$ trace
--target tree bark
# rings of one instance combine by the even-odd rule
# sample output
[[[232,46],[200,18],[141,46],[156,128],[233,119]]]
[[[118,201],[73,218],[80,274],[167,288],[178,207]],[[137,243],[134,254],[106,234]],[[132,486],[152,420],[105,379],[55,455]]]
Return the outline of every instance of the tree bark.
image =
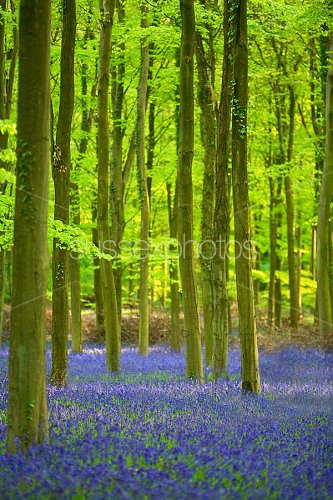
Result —
[[[98,329],[102,329],[104,325],[104,311],[102,291],[101,276],[101,264],[99,259],[95,258],[93,262],[94,264],[94,285],[95,307],[95,324]],[[94,245],[98,248],[99,245],[98,230],[97,228],[92,228],[92,241]],[[97,209],[95,205],[92,211],[92,222],[96,221],[97,217]]]
[[[276,267],[275,290],[275,327],[281,329],[282,327],[282,290],[281,279],[279,273],[282,267],[281,249],[281,245],[282,215],[282,178],[277,178],[276,199],[276,251],[275,249],[276,257]]]
[[[125,226],[124,213],[124,193],[125,185],[123,177],[123,149],[124,125],[122,121],[123,107],[125,92],[124,86],[125,68],[125,63],[122,57],[113,72],[112,91],[112,112],[113,118],[112,141],[111,168],[110,204],[111,216],[111,237],[116,254],[119,257],[114,260],[114,276],[117,299],[117,305],[119,321],[121,321],[122,295],[122,277],[123,271],[120,258],[120,253],[121,249],[119,244],[122,239]],[[124,24],[125,20],[125,12],[123,0],[118,0],[117,4],[118,20],[119,24]],[[122,41],[119,45],[120,54],[116,57],[125,56],[125,42]]]
[[[141,72],[138,93],[137,124],[137,135],[136,139],[137,157],[137,169],[138,183],[141,211],[140,236],[140,277],[139,300],[139,353],[144,355],[148,354],[149,348],[149,251],[148,247],[149,243],[149,226],[150,212],[147,183],[147,176],[145,158],[145,129],[146,107],[148,84],[149,58],[149,47],[145,34],[141,41]],[[141,29],[146,30],[148,26],[147,18],[148,8],[142,4],[141,9]]]
[[[201,110],[200,123],[201,141],[205,152],[203,161],[204,165],[203,184],[203,190],[201,208],[201,252],[200,256],[202,291],[202,300],[205,347],[205,361],[208,366],[211,362],[213,353],[213,300],[212,277],[213,238],[214,202],[215,180],[216,150],[216,125],[215,102],[213,87],[209,77],[209,69],[211,68],[213,61],[207,62],[208,55],[205,52],[202,36],[199,31],[196,31],[196,53],[198,77],[198,102]],[[208,34],[211,28],[208,25]]]
[[[193,240],[193,198],[192,175],[192,166],[194,143],[194,99],[193,76],[193,63],[195,28],[194,0],[180,0],[180,6],[182,22],[182,36],[180,60],[180,88],[179,145],[178,174],[178,239],[181,246],[180,271],[183,295],[186,351],[186,377],[201,380],[203,377],[201,342],[196,287],[194,269]]]
[[[325,147],[324,167],[320,192],[318,221],[317,236],[317,282],[318,306],[320,335],[323,337],[330,337],[333,333],[333,313],[331,305],[329,274],[329,235],[330,205],[332,201],[333,191],[333,32],[330,32],[330,39],[329,67],[327,75],[326,96],[326,124]]]
[[[247,0],[237,0],[233,5],[233,11],[235,31],[234,54],[234,87],[232,117],[232,170],[234,205],[234,216],[236,251],[236,269],[237,293],[241,355],[242,388],[246,391],[255,392],[260,392],[260,380],[255,313],[251,261],[251,251],[247,167],[247,111],[248,89],[248,63],[247,40]]]
[[[227,373],[228,357],[228,308],[227,271],[228,262],[227,254],[229,235],[229,197],[228,174],[228,165],[230,146],[231,96],[232,65],[230,41],[232,34],[232,24],[230,20],[230,9],[228,0],[224,4],[224,19],[223,23],[224,41],[223,69],[221,95],[217,124],[217,153],[215,181],[216,185],[214,221],[214,241],[216,246],[213,258],[213,304],[214,318],[213,329],[214,333],[213,352],[213,360],[212,364],[214,376],[216,378]]]
[[[16,452],[36,442],[41,443],[48,438],[48,424],[46,390],[46,366],[45,303],[49,262],[48,257],[47,225],[48,207],[48,173],[50,153],[49,115],[50,105],[50,1],[42,0],[21,0],[20,7],[19,38],[20,44],[18,107],[17,125],[18,129],[17,160],[16,208],[14,226],[13,271],[13,283],[9,369],[8,432],[8,452]]]
[[[80,255],[76,252],[70,252],[70,281],[71,303],[71,322],[72,344],[72,352],[82,353],[82,337],[81,314],[81,287],[80,264]],[[71,183],[71,200],[72,220],[73,224],[80,226],[80,201],[79,186],[75,183]]]
[[[288,268],[289,280],[290,302],[290,323],[292,327],[297,328],[299,319],[298,289],[297,282],[297,275],[295,259],[295,236],[294,217],[295,219],[294,209],[293,192],[292,179],[288,171],[288,175],[285,178],[285,190],[287,214],[287,230],[288,252]],[[287,158],[289,171],[292,159],[294,136],[295,110],[295,95],[293,87],[290,84],[289,89],[290,104],[289,105],[289,133]]]
[[[180,352],[180,330],[179,315],[180,311],[179,304],[179,295],[178,272],[177,264],[175,260],[171,260],[169,266],[170,291],[171,309],[171,321],[170,342],[170,346],[173,351]],[[171,184],[167,182],[167,192],[168,210],[169,224],[170,238],[175,239],[177,238],[177,186],[175,190],[174,203],[172,207],[171,190]],[[169,247],[171,255],[177,248],[176,244],[171,243]],[[176,180],[176,187],[177,185],[177,178]]]
[[[73,172],[74,178],[71,182],[70,186],[71,192],[71,203],[72,221],[74,225],[80,226],[80,193],[77,178],[79,176],[80,164],[87,152],[88,144],[88,135],[91,129],[92,123],[93,113],[91,109],[89,110],[87,105],[88,85],[87,78],[88,64],[84,62],[81,68],[81,84],[82,106],[81,129],[84,134],[79,144],[79,163]],[[72,352],[82,352],[82,333],[81,310],[81,285],[80,262],[80,255],[76,252],[70,252],[70,277],[71,299],[71,320],[72,342]],[[87,50],[87,42],[94,38],[90,23],[92,14],[90,11],[88,15],[87,25],[84,37],[84,49]],[[95,94],[96,85],[94,83],[91,94]]]
[[[13,88],[18,49],[18,33],[15,15],[15,3],[11,0],[11,12],[13,20],[13,28],[12,32],[13,42],[13,48],[11,54],[11,59],[8,78],[6,78],[5,66],[6,56],[6,24],[5,17],[2,15],[0,27],[0,119],[9,119],[11,112]],[[1,347],[3,320],[3,312],[5,291],[6,275],[6,250],[0,246],[0,347]],[[0,132],[0,150],[5,150],[8,146],[8,133],[4,133]],[[0,159],[0,167],[9,170],[12,166]],[[0,13],[4,12],[6,7],[6,0],[0,0]],[[6,193],[7,183],[3,183],[0,187],[0,195]]]
[[[60,76],[60,99],[56,138],[53,154],[53,175],[55,191],[54,219],[61,221],[64,225],[69,225],[69,185],[71,162],[71,152],[70,143],[72,118],[74,106],[74,60],[76,25],[76,9],[75,0],[62,0],[63,20],[63,31],[61,51]],[[69,266],[69,256],[68,249],[63,247],[56,237],[53,242],[52,281],[53,285],[52,296],[52,362],[50,378],[50,383],[60,387],[66,385],[67,381],[68,348],[69,315],[68,304]]]
[[[98,161],[98,180],[97,213],[99,247],[104,253],[108,254],[110,250],[109,211],[108,207],[109,199],[108,187],[110,182],[108,173],[109,163],[108,100],[110,65],[111,39],[115,0],[103,0],[100,7],[101,15],[101,31],[99,53],[98,96],[98,139],[97,143]],[[104,307],[104,318],[106,345],[106,363],[107,369],[116,372],[120,370],[120,353],[121,349],[120,330],[117,307],[117,300],[111,259],[102,258],[101,265],[102,294]]]
[[[270,230],[270,276],[269,285],[268,308],[268,324],[270,332],[274,331],[275,319],[275,307],[276,303],[275,296],[276,275],[277,247],[277,231],[276,212],[276,208],[275,185],[274,180],[271,176],[269,180],[270,188],[270,208],[269,206],[270,218],[269,222]]]

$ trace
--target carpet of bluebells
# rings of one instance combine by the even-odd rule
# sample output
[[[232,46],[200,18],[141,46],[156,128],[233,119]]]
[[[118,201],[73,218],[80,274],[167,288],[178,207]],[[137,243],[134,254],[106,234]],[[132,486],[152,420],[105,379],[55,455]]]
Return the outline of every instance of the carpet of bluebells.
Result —
[[[50,430],[50,445],[32,447],[28,453],[9,456],[5,452],[8,348],[4,346],[0,353],[0,499],[40,498],[83,499],[233,499],[333,499],[333,353],[312,349],[290,348],[270,353],[261,353],[262,395],[243,394],[240,388],[240,355],[237,349],[230,351],[230,379],[213,382],[207,373],[207,381],[201,385],[184,379],[184,354],[173,354],[167,348],[153,347],[148,357],[139,356],[134,348],[122,349],[122,373],[116,376],[105,371],[105,352],[102,347],[86,346],[83,354],[69,354],[69,383],[66,389],[48,388]]]

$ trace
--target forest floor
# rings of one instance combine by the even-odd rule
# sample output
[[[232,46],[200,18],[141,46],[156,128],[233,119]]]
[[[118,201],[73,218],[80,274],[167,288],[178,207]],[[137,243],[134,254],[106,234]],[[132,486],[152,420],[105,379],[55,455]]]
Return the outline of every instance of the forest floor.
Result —
[[[333,338],[324,339],[320,337],[318,326],[314,325],[313,318],[306,319],[301,322],[298,330],[292,329],[289,324],[288,320],[283,320],[283,325],[281,329],[275,329],[271,332],[264,317],[257,320],[258,340],[259,348],[269,352],[275,350],[290,346],[307,346],[316,347],[333,350]],[[170,320],[170,316],[168,312],[160,310],[156,310],[150,313],[150,345],[169,344]],[[135,346],[138,342],[139,320],[138,310],[129,308],[124,310],[122,318],[121,330],[122,344]],[[103,343],[105,339],[104,329],[100,327],[96,327],[96,319],[94,310],[87,308],[82,310],[82,328],[83,340],[90,343]],[[237,346],[239,343],[239,337],[237,327],[237,311],[232,310],[234,330],[229,334],[229,344]],[[8,341],[10,328],[10,310],[9,306],[5,306],[4,313],[4,321],[3,338]],[[50,340],[51,334],[52,311],[48,306],[46,316],[47,334]],[[181,340],[184,341],[183,334],[183,318],[180,319]]]
[[[223,498],[232,500],[251,499],[333,499],[333,430],[332,409],[333,381],[332,376],[333,352],[311,347],[290,347],[261,352],[260,363],[262,394],[252,395],[240,391],[240,351],[236,344],[229,352],[229,379],[210,380],[209,371],[205,369],[205,383],[199,384],[185,379],[185,353],[172,353],[167,347],[158,345],[152,347],[148,356],[140,356],[135,348],[123,347],[121,373],[107,373],[105,366],[105,349],[100,345],[86,343],[82,354],[69,353],[69,386],[60,389],[47,385],[50,435],[50,445],[34,446],[25,454],[8,455],[6,451],[7,415],[7,383],[8,345],[3,345],[0,353],[0,500],[28,499],[127,500],[212,500]],[[49,372],[51,355],[48,348],[47,363]]]
[[[317,329],[309,323],[303,324],[296,333],[285,322],[282,330],[269,334],[264,320],[258,321],[262,395],[245,394],[241,390],[239,335],[236,329],[231,332],[228,368],[229,378],[212,381],[209,368],[205,367],[203,385],[185,379],[185,352],[173,353],[167,346],[170,324],[168,315],[156,310],[150,317],[151,346],[149,356],[140,356],[137,351],[138,313],[133,310],[126,311],[122,323],[123,344],[120,374],[106,371],[105,349],[102,345],[104,332],[95,328],[95,316],[91,310],[83,310],[84,353],[80,354],[69,352],[68,386],[60,389],[47,385],[50,435],[50,444],[34,446],[25,454],[7,455],[6,450],[7,420],[7,378],[9,347],[5,343],[0,351],[0,500],[23,498],[34,500],[58,498],[84,500],[96,499],[145,500],[195,499],[199,500],[259,498],[310,499],[333,499],[333,422],[332,418],[333,376],[333,346],[321,341]],[[10,310],[5,308],[5,339],[9,334]],[[51,333],[51,312],[47,310],[47,332]],[[47,354],[48,375],[50,370],[51,352],[48,345]]]

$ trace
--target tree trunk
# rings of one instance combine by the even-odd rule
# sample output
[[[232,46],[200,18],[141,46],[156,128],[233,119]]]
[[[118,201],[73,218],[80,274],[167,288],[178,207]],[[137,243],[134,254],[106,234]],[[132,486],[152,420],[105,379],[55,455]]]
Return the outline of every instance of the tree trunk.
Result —
[[[201,34],[197,30],[196,35],[196,53],[198,77],[198,102],[201,110],[200,123],[201,141],[205,152],[203,161],[204,165],[202,202],[201,207],[201,249],[200,256],[202,291],[203,321],[204,325],[205,353],[205,361],[208,366],[211,362],[213,353],[213,297],[212,282],[213,232],[215,176],[216,150],[215,139],[216,141],[216,121],[214,95],[208,72],[211,66],[207,61]]]
[[[148,354],[149,348],[149,251],[148,247],[149,233],[149,225],[150,211],[147,184],[147,178],[145,158],[145,130],[146,104],[148,84],[149,58],[149,47],[145,34],[141,41],[141,73],[138,91],[137,126],[137,138],[136,142],[137,154],[137,171],[141,211],[140,240],[140,277],[139,300],[139,353],[144,355]],[[148,10],[147,6],[141,5],[142,16],[141,23],[141,29],[146,30],[148,26],[147,18]]]
[[[109,225],[109,212],[108,208],[109,198],[108,188],[109,184],[108,173],[109,162],[108,99],[110,66],[111,36],[115,3],[114,0],[102,0],[101,5],[101,16],[102,22],[99,51],[98,99],[98,139],[97,143],[98,159],[98,180],[97,213],[99,247],[104,253],[108,254],[110,250],[109,245],[110,238]],[[102,258],[101,263],[101,271],[102,293],[104,308],[104,319],[106,346],[106,363],[107,369],[115,372],[120,370],[120,353],[121,349],[120,330],[117,307],[117,300],[111,259]]]
[[[201,380],[203,377],[203,372],[200,331],[194,268],[193,241],[193,198],[192,175],[192,166],[194,143],[194,99],[193,76],[193,60],[195,31],[194,0],[180,0],[180,6],[182,22],[182,36],[180,60],[180,89],[179,144],[178,177],[178,239],[180,243],[182,252],[180,258],[180,271],[183,295],[186,351],[186,377]]]
[[[70,257],[70,276],[71,298],[71,319],[72,341],[72,352],[82,352],[82,335],[81,312],[81,286],[80,263],[80,258],[79,254],[75,252],[71,252]],[[83,62],[81,72],[82,115],[81,122],[81,130],[85,133],[80,142],[79,149],[79,161],[82,161],[87,152],[88,142],[87,134],[90,132],[92,123],[92,110],[88,110],[87,105],[87,96],[88,92],[87,75],[88,65]],[[71,192],[71,201],[72,221],[74,225],[80,226],[80,196],[79,187],[76,179],[70,184]],[[90,25],[91,17],[91,13],[89,12],[88,24],[86,30],[84,39],[85,49],[87,48],[87,42],[94,37]],[[78,172],[73,171],[73,175],[79,176]],[[95,84],[91,92],[94,94]]]
[[[12,33],[13,41],[13,47],[11,53],[11,58],[9,74],[6,79],[5,63],[6,59],[6,23],[5,16],[2,15],[6,8],[6,0],[0,0],[0,12],[2,17],[0,27],[0,120],[10,119],[12,101],[12,97],[18,49],[18,33],[15,15],[15,3],[10,1],[13,21],[13,29]],[[5,291],[6,273],[6,250],[0,246],[0,347],[1,347],[3,320],[3,312]],[[2,133],[0,130],[0,151],[8,148],[8,133]],[[6,163],[0,159],[0,167],[6,170],[10,169],[10,164]],[[3,183],[0,187],[0,195],[6,193],[7,183]]]
[[[295,245],[294,210],[293,193],[292,180],[289,171],[285,178],[285,191],[287,215],[287,230],[288,252],[288,268],[289,280],[290,302],[290,323],[292,327],[297,328],[298,326],[299,315],[298,292],[295,257]],[[289,109],[289,133],[287,158],[288,164],[288,169],[290,169],[290,163],[292,159],[294,136],[295,108],[295,95],[293,87],[290,84],[289,89],[290,102]]]
[[[214,376],[218,377],[227,373],[228,355],[228,312],[227,267],[228,263],[227,254],[229,235],[229,196],[228,173],[231,109],[231,96],[232,64],[229,42],[229,38],[232,34],[231,29],[229,2],[225,0],[224,7],[224,19],[223,23],[224,41],[223,69],[221,95],[217,124],[217,145],[215,209],[214,218],[214,239],[216,247],[213,259],[213,301],[214,321],[213,326],[214,330],[213,357],[212,363]]]
[[[7,0],[0,0],[0,14],[1,18],[0,29],[0,118],[1,120],[5,119],[5,100],[6,98],[5,93],[6,75],[5,71],[6,61],[6,49],[5,51],[6,43],[6,16],[5,18]],[[4,134],[0,131],[0,141],[2,147],[2,143]]]
[[[175,259],[171,259],[169,266],[170,292],[171,308],[171,321],[170,342],[170,346],[173,351],[180,352],[180,338],[179,309],[179,295],[178,272],[177,263]],[[175,239],[177,238],[177,187],[176,187],[173,206],[172,208],[171,191],[171,184],[167,182],[167,192],[168,210],[169,222],[170,238]],[[171,256],[177,249],[177,246],[172,242],[169,246]],[[176,186],[177,184],[177,178],[176,180]]]
[[[333,219],[333,214],[331,211],[331,218],[329,226],[329,234],[328,236],[329,240],[328,244],[329,256],[329,281],[330,295],[331,301],[332,321],[333,319]]]
[[[122,168],[123,170],[123,148],[124,126],[122,121],[123,107],[125,92],[124,88],[125,66],[124,58],[125,54],[125,44],[123,41],[118,45],[119,51],[117,58],[119,61],[116,68],[113,70],[112,93],[112,111],[113,119],[112,142],[111,167],[110,205],[111,217],[111,237],[116,255],[119,257],[114,260],[114,278],[117,297],[117,306],[119,321],[121,321],[122,299],[122,277],[123,271],[120,256],[121,247],[120,242],[122,239],[125,225],[124,214],[124,182]],[[118,20],[119,24],[124,24],[125,20],[125,12],[123,0],[118,0],[117,4]]]
[[[276,202],[274,181],[271,176],[269,180],[270,188],[270,205],[269,209],[270,213],[270,223],[269,221],[270,229],[270,275],[269,286],[268,309],[268,324],[270,332],[274,331],[275,319],[275,310],[276,300],[275,296],[276,282],[277,240],[277,232],[276,209]]]
[[[324,116],[325,112],[324,108],[325,96],[326,72],[327,56],[328,40],[327,36],[320,35],[319,40],[319,51],[316,47],[315,39],[311,38],[309,44],[310,52],[309,50],[310,60],[309,68],[310,72],[310,87],[311,119],[314,135],[315,159],[315,173],[314,215],[317,216],[319,203],[320,181],[322,175],[324,162],[325,137],[324,128]],[[315,223],[312,228],[311,266],[312,279],[316,280],[316,266],[317,258],[316,254],[317,244],[317,226]],[[317,62],[320,62],[318,69]],[[316,97],[319,93],[320,98]]]
[[[5,70],[5,62],[6,58],[5,45],[5,35],[6,23],[4,14],[6,6],[6,0],[0,0],[0,76],[0,120],[4,120],[6,116],[5,113],[5,83],[6,79]],[[1,246],[0,251],[0,348],[1,346],[2,338],[3,316],[4,297],[5,285],[5,251]],[[0,150],[6,149],[7,143],[6,137],[9,137],[0,131]],[[6,189],[6,184],[0,186],[0,191],[3,195]],[[0,159],[0,167],[3,168],[3,163]]]
[[[302,261],[302,236],[301,217],[302,215],[300,211],[298,211],[298,221],[296,230],[297,258],[297,272],[296,276],[297,284],[298,297],[297,298],[299,314],[299,321],[302,317],[302,304],[301,283]]]
[[[282,217],[282,178],[277,178],[276,201],[276,265],[275,293],[275,324],[276,328],[282,328],[282,296],[281,279],[279,273],[282,267],[281,249],[281,245]]]
[[[233,181],[234,215],[236,250],[236,271],[240,340],[241,345],[242,385],[243,390],[253,392],[260,392],[260,382],[256,326],[252,275],[251,262],[248,188],[247,167],[247,111],[248,89],[248,64],[247,41],[247,0],[236,0],[233,9],[235,31],[234,52],[234,88],[232,118],[232,175]]]
[[[63,18],[63,29],[61,53],[60,88],[60,96],[59,113],[56,137],[56,142],[53,153],[53,175],[55,191],[54,219],[68,226],[69,220],[69,185],[71,162],[71,152],[70,147],[71,127],[74,104],[74,59],[76,24],[76,9],[75,0],[62,0]],[[63,247],[56,237],[53,242],[53,259],[52,268],[53,272],[52,315],[52,362],[50,378],[50,383],[60,387],[67,384],[68,344],[69,316],[68,309],[69,259],[68,249]]]
[[[78,353],[82,352],[82,339],[81,316],[81,288],[80,265],[80,255],[76,252],[70,252],[70,280],[71,302],[71,322],[72,344],[72,351]],[[73,183],[71,186],[71,207],[73,215],[72,220],[75,225],[80,226],[80,199],[79,188],[77,184]]]
[[[8,452],[15,452],[36,442],[41,443],[48,438],[48,422],[46,392],[46,370],[45,299],[47,286],[48,262],[47,222],[48,212],[48,175],[50,152],[49,113],[50,107],[50,2],[45,0],[33,0],[20,2],[19,41],[20,45],[18,108],[17,127],[18,127],[16,204],[14,228],[13,269],[13,283],[9,369],[8,428]]]
[[[94,285],[95,307],[95,324],[98,329],[101,329],[104,325],[104,312],[102,291],[101,276],[101,266],[100,262],[97,257],[94,261]],[[92,240],[94,244],[97,248],[99,244],[98,235],[98,230],[95,228],[93,228],[92,233]],[[96,210],[93,210],[93,221],[96,220],[97,216]]]
[[[330,32],[330,39],[329,68],[327,73],[326,100],[326,125],[325,148],[324,167],[320,192],[318,222],[317,237],[317,280],[318,308],[320,333],[322,337],[330,337],[333,333],[333,326],[332,321],[333,317],[331,304],[329,274],[329,235],[330,205],[332,201],[333,191],[333,66],[333,32]]]

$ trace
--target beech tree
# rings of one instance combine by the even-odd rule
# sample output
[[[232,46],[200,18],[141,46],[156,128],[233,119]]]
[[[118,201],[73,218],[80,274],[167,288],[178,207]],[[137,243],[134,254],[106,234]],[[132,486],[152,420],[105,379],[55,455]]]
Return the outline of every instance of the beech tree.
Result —
[[[237,296],[241,350],[241,360],[242,388],[247,391],[254,392],[260,392],[260,381],[254,299],[251,260],[251,248],[249,214],[248,182],[247,165],[247,118],[248,84],[247,19],[247,0],[236,0],[232,5],[231,14],[234,20],[233,68],[234,84],[232,110],[232,179],[233,185],[236,265]]]
[[[149,344],[149,312],[148,303],[149,281],[149,251],[148,247],[149,233],[149,213],[150,215],[145,156],[145,127],[146,105],[148,86],[149,56],[149,46],[145,34],[141,40],[141,72],[138,93],[136,141],[137,155],[137,170],[139,194],[141,211],[140,242],[140,277],[139,300],[139,313],[140,317],[139,328],[139,352],[142,354],[148,354]],[[147,18],[148,12],[148,8],[142,3],[141,8],[142,17],[141,26],[146,31],[148,24]]]
[[[63,30],[61,50],[60,96],[59,115],[57,124],[56,139],[53,149],[53,175],[55,191],[54,220],[69,225],[69,188],[71,161],[71,149],[70,144],[72,119],[74,104],[74,58],[76,23],[76,9],[75,0],[62,0]],[[50,378],[51,383],[58,386],[64,386],[67,382],[69,315],[68,291],[69,281],[69,255],[68,250],[56,237],[53,242],[52,283],[53,281],[52,300],[52,364]]]
[[[203,379],[203,373],[201,343],[196,286],[194,272],[193,249],[193,198],[192,175],[192,166],[194,143],[194,99],[193,76],[193,63],[195,28],[194,0],[180,0],[180,7],[182,22],[182,37],[180,57],[180,85],[179,136],[178,184],[178,239],[181,245],[180,270],[183,299],[185,330],[186,354],[186,376],[190,378]]]
[[[170,333],[170,346],[173,351],[180,352],[180,327],[179,316],[180,312],[179,297],[178,268],[174,259],[170,263],[169,273],[170,281],[170,302],[171,300],[170,309],[171,320]],[[171,188],[171,184],[167,182],[167,190],[168,212],[170,238],[176,240],[177,236],[177,210],[178,206],[177,201],[177,178],[176,180],[176,186],[173,203],[172,204]],[[175,244],[171,243],[169,249],[170,247],[171,254],[175,249]]]
[[[10,55],[11,59],[8,75],[6,73],[7,44],[6,41],[6,19],[5,15],[8,2],[5,0],[1,0],[0,3],[0,120],[9,120],[11,113],[15,71],[18,51],[18,33],[15,15],[15,2],[10,1],[10,9],[13,21],[12,35],[13,39],[13,48]],[[5,286],[5,264],[6,250],[0,246],[0,347],[1,343],[3,322],[3,313]],[[0,151],[7,150],[9,135],[7,131],[3,132],[0,129]],[[9,163],[0,158],[0,169],[10,170],[10,163]],[[8,185],[7,181],[0,184],[0,191],[1,195],[5,195],[7,190]]]
[[[207,366],[211,363],[213,352],[213,314],[212,261],[213,251],[212,253],[213,230],[215,175],[216,151],[216,124],[215,101],[214,85],[215,69],[215,53],[213,39],[213,27],[207,22],[205,28],[208,34],[208,49],[205,51],[202,34],[197,30],[196,33],[196,52],[198,79],[198,102],[201,110],[200,121],[200,125],[201,141],[205,151],[203,161],[204,165],[203,182],[201,223],[202,251],[200,256],[202,289],[202,301],[204,328],[205,350],[205,359]],[[207,0],[200,1],[207,12],[209,12]]]
[[[100,250],[106,254],[110,253],[109,243],[110,241],[109,218],[109,138],[108,101],[111,45],[112,28],[115,5],[115,0],[103,0],[100,5],[101,25],[99,52],[98,95],[98,109],[97,113],[98,133],[97,147],[98,157],[98,179],[97,212],[98,237]],[[106,257],[101,260],[102,293],[104,308],[104,320],[106,343],[106,365],[110,371],[120,371],[120,328],[117,307],[117,300],[111,259]]]
[[[324,166],[320,193],[317,235],[317,259],[318,306],[320,334],[325,337],[333,334],[333,319],[332,300],[330,287],[329,260],[329,249],[332,244],[331,240],[331,229],[329,221],[332,216],[330,208],[332,202],[333,192],[333,32],[330,32],[330,38],[329,67],[327,75],[326,100],[326,126],[325,147]]]
[[[16,205],[14,227],[12,309],[9,370],[8,431],[8,452],[15,452],[28,446],[35,442],[40,443],[48,438],[48,422],[46,392],[46,368],[45,303],[49,262],[48,255],[47,227],[48,207],[48,175],[50,155],[50,133],[49,129],[50,91],[50,18],[51,2],[46,0],[21,0],[19,16],[19,37],[20,51],[18,85],[17,148],[17,164]]]
[[[81,68],[81,89],[82,103],[81,130],[83,134],[79,144],[79,162],[75,169],[71,168],[72,176],[70,185],[71,193],[71,205],[70,209],[71,213],[72,224],[79,227],[81,222],[80,209],[80,190],[78,180],[82,166],[81,164],[86,156],[88,147],[88,141],[87,134],[90,132],[93,120],[93,111],[87,107],[88,83],[88,76],[87,78],[88,66],[84,61]],[[71,300],[71,317],[72,349],[73,352],[82,352],[82,333],[81,310],[81,282],[80,257],[79,252],[71,251],[70,256],[70,278]],[[91,26],[92,11],[88,13],[87,25],[84,37],[83,47],[87,51],[87,45],[94,36]],[[97,89],[94,81],[92,87],[93,93]]]
[[[232,40],[233,26],[229,1],[225,0],[224,5],[223,34],[224,38],[223,70],[222,75],[221,97],[218,110],[217,129],[217,143],[216,176],[215,181],[216,185],[214,223],[214,241],[217,246],[213,261],[213,296],[214,326],[213,359],[212,365],[215,378],[227,373],[228,349],[228,316],[227,261],[227,254],[229,235],[229,201],[228,172],[231,111],[232,73],[232,47],[230,41]]]

